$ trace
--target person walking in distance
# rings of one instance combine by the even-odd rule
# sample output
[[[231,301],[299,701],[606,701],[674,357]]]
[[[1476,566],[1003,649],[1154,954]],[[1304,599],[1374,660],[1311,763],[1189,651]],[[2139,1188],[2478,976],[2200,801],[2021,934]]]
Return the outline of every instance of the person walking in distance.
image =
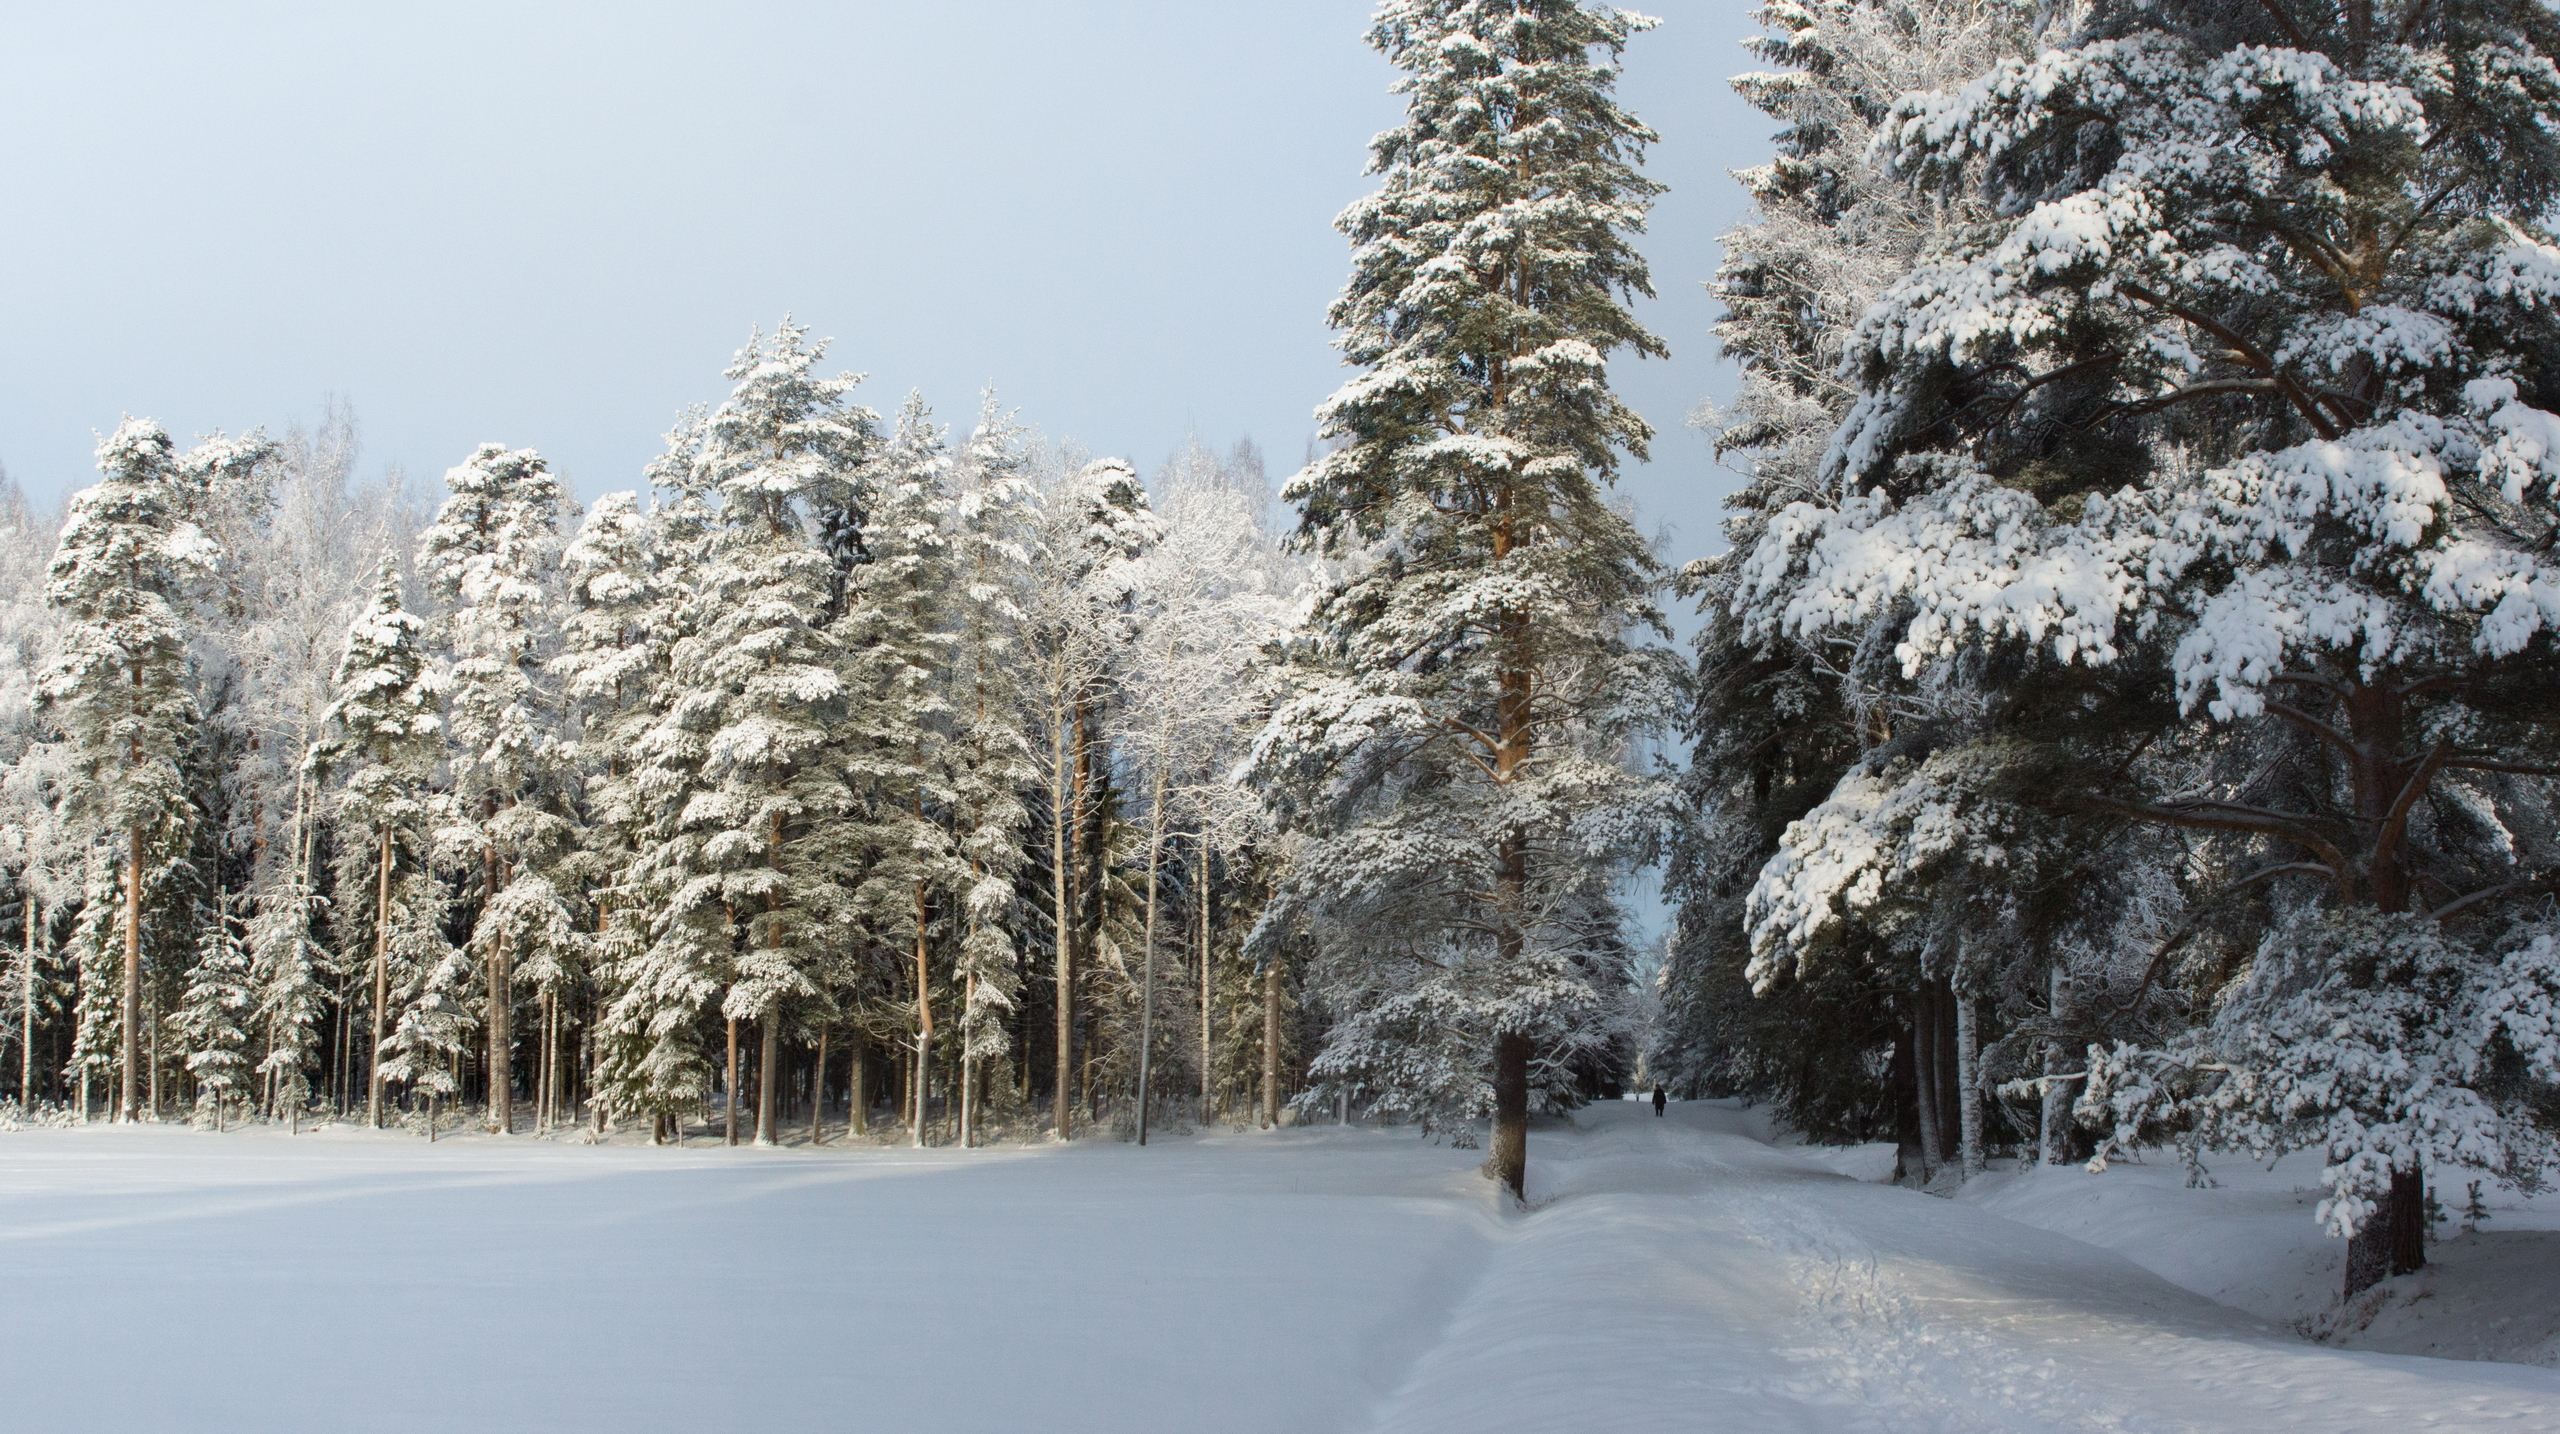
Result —
[[[1657,1082],[1652,1097],[1654,1112],[1658,1118],[1663,1117],[1667,1103],[1667,1091],[1663,1084]]]

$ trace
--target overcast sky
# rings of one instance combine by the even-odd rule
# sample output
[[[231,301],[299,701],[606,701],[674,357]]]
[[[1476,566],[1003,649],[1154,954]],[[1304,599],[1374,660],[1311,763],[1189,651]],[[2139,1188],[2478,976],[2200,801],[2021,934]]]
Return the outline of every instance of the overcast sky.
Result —
[[[1285,475],[1312,437],[1311,408],[1343,378],[1322,318],[1348,267],[1332,217],[1365,190],[1366,140],[1397,117],[1389,66],[1363,43],[1369,0],[963,3],[355,5],[12,5],[0,30],[0,461],[41,502],[90,482],[96,437],[127,413],[157,417],[179,434],[311,421],[334,393],[357,411],[368,473],[395,462],[430,483],[483,439],[542,449],[584,497],[633,485],[676,412],[725,392],[719,372],[751,328],[791,312],[834,341],[831,364],[871,374],[864,398],[885,413],[917,386],[946,421],[965,427],[987,382],[1041,431],[1153,467],[1192,431],[1219,448],[1249,434]],[[1626,482],[1648,525],[1671,524],[1675,560],[1715,547],[1717,502],[1730,483],[1683,420],[1697,400],[1730,387],[1710,333],[1714,236],[1743,210],[1727,169],[1766,160],[1768,123],[1729,94],[1751,27],[1743,0],[1653,0],[1666,23],[1629,47],[1624,98],[1663,135],[1648,170],[1670,186],[1645,245],[1661,296],[1643,315],[1675,357],[1617,365],[1611,377],[1663,433],[1652,463]]]

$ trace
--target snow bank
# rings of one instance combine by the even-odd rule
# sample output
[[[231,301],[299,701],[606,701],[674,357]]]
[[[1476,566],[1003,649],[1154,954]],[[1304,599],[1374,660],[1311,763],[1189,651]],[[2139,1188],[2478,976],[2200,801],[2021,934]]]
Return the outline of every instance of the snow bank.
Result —
[[[2116,1164],[2096,1175],[2074,1166],[1992,1171],[1955,1196],[1961,1203],[2114,1251],[2168,1281],[2267,1321],[2345,1348],[2560,1367],[2560,1306],[2550,1296],[2560,1285],[2560,1196],[2521,1197],[2508,1190],[2483,1190],[2489,1215],[2476,1233],[2441,1226],[2425,1271],[2385,1282],[2349,1307],[2340,1309],[2345,1243],[2325,1235],[2312,1214],[2323,1195],[2317,1153],[2297,1153],[2267,1168],[2237,1160],[2214,1161],[2206,1188],[2188,1189],[2183,1168],[2166,1154],[2155,1164]],[[2458,1223],[2466,1191],[2435,1191]]]

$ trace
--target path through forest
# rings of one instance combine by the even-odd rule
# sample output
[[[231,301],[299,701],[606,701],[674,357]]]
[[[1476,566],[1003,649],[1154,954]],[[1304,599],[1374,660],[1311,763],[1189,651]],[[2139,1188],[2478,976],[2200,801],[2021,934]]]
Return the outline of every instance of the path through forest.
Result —
[[[527,1139],[418,1141],[351,1131],[34,1130],[0,1135],[0,1364],[14,1427],[101,1430],[710,1430],[786,1427],[896,1430],[1293,1431],[2390,1429],[2560,1428],[2560,1373],[2313,1348],[2161,1281],[2114,1254],[1949,1202],[1834,1176],[1749,1136],[1744,1115],[1719,1105],[1675,1106],[1669,1120],[1634,1104],[1596,1107],[1532,1140],[1532,1214],[1499,1216],[1469,1153],[1393,1133],[1330,1129],[978,1152],[583,1148]]]

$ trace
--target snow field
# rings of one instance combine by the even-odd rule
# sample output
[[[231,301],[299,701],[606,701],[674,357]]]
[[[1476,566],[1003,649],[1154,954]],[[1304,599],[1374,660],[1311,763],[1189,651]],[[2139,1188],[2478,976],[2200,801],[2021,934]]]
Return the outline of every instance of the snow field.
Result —
[[[1967,1205],[1848,1179],[1752,1137],[1753,1116],[1721,1105],[1608,1105],[1532,1136],[1530,1214],[1501,1215],[1471,1153],[1422,1143],[1407,1133],[1315,1128],[1165,1142],[970,1151],[582,1148],[528,1140],[420,1142],[359,1132],[207,1135],[167,1128],[30,1130],[0,1136],[0,1343],[14,1428],[105,1430],[718,1430],[722,1429],[1382,1431],[2560,1428],[2560,1374],[2316,1348],[2169,1284],[2116,1254]]]

